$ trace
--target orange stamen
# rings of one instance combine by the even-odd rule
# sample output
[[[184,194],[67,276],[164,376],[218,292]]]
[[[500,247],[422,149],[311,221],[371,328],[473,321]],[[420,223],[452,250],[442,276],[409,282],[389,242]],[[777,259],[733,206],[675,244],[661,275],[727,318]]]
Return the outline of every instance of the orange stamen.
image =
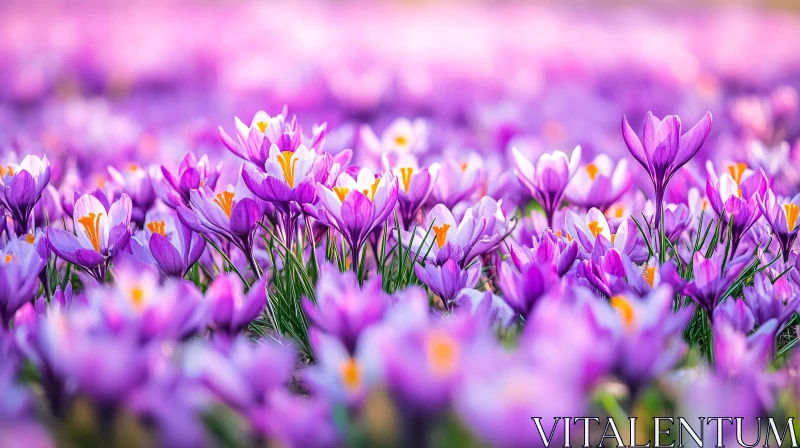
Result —
[[[601,234],[604,229],[603,228],[599,226],[599,222],[597,221],[591,221],[588,225],[589,230],[590,230],[595,238],[599,235]]]
[[[350,189],[348,188],[342,187],[338,187],[338,186],[333,188],[334,191],[337,195],[341,203],[344,201]]]
[[[260,121],[256,123],[256,124],[261,133],[265,133],[269,123],[268,122]]]
[[[32,244],[35,242],[35,235],[31,233],[30,233],[26,235],[25,240],[27,243]]]
[[[131,290],[131,297],[132,303],[135,309],[139,310],[143,307],[144,303],[144,290],[140,287],[136,287]]]
[[[794,229],[797,222],[798,216],[800,213],[800,206],[791,203],[789,204],[785,204],[783,205],[786,216],[787,222],[787,230],[791,232]]]
[[[285,179],[290,188],[294,188],[294,180],[295,166],[298,159],[295,155],[295,153],[290,151],[283,151],[277,158],[282,170]]]
[[[440,249],[446,242],[447,233],[450,227],[450,224],[445,224],[441,226],[433,226],[432,229],[435,235],[437,244]]]
[[[629,302],[622,295],[616,295],[611,298],[610,303],[612,307],[616,310],[621,317],[625,326],[630,327],[634,324],[634,312],[633,308]]]
[[[395,138],[396,145],[403,146],[407,145],[408,141],[408,140],[405,136],[401,135],[400,135]]]
[[[599,172],[599,169],[595,164],[591,163],[586,166],[586,170],[591,180],[594,181],[596,177]]]
[[[738,164],[728,166],[728,169],[732,177],[737,184],[740,184],[744,173],[748,166],[744,163],[736,163]]]
[[[404,168],[400,168],[401,180],[404,192],[408,193],[410,185],[411,176],[413,172],[413,168],[406,167]]]
[[[454,371],[457,366],[459,352],[457,342],[447,334],[437,333],[429,336],[426,342],[426,351],[428,363],[434,373],[441,375],[446,375]]]
[[[366,189],[362,191],[365,196],[371,201],[374,200],[375,195],[380,181],[380,177],[377,177],[371,186],[371,189]]]
[[[165,221],[163,220],[161,221],[154,221],[147,223],[147,228],[153,233],[157,233],[163,236],[167,236],[165,234]]]
[[[468,166],[468,162],[463,162],[461,165],[461,171],[464,172],[467,170]]]
[[[5,257],[5,263],[7,264],[11,262],[13,258],[13,255],[11,254],[7,254]]]
[[[655,282],[656,266],[646,265],[644,266],[643,275],[644,279],[647,281],[648,285],[652,288]]]
[[[88,215],[81,218],[77,221],[83,226],[86,233],[95,250],[99,253],[100,251],[100,238],[99,229],[100,219],[103,214],[101,213],[97,214],[93,213],[89,213]]]
[[[361,373],[360,368],[356,360],[350,357],[343,364],[340,369],[340,372],[345,388],[351,391],[356,390],[360,384],[361,380]]]
[[[221,207],[226,214],[228,218],[230,218],[232,210],[234,194],[235,193],[226,191],[225,192],[217,194],[214,202]]]

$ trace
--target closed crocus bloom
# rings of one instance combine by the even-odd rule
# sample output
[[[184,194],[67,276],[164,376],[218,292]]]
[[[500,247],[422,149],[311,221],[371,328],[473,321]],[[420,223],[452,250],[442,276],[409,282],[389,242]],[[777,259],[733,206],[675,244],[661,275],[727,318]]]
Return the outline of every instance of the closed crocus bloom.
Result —
[[[247,186],[257,197],[274,205],[282,217],[284,239],[286,246],[291,247],[296,233],[296,221],[301,212],[304,205],[312,203],[316,200],[316,193],[314,171],[317,155],[314,149],[309,150],[301,144],[294,152],[288,151],[280,152],[275,144],[270,148],[269,157],[265,165],[264,172],[253,167],[243,167],[241,174],[243,181]]]
[[[578,244],[574,241],[567,242],[548,230],[538,237],[534,237],[532,243],[532,247],[513,245],[510,247],[511,259],[517,268],[521,271],[529,264],[548,265],[552,266],[559,275],[563,277],[571,270],[577,257],[579,249]]]
[[[714,321],[718,322],[722,321],[732,326],[737,331],[744,334],[748,334],[755,326],[756,323],[755,318],[749,306],[749,301],[731,298],[721,302],[714,311]]]
[[[670,115],[661,120],[649,112],[645,116],[642,141],[635,133],[624,116],[622,122],[622,130],[623,138],[631,154],[647,171],[654,188],[656,207],[654,220],[660,230],[662,218],[662,209],[665,191],[669,182],[676,172],[692,158],[698,152],[710,133],[712,122],[712,117],[709,111],[695,126],[685,133],[681,135],[681,119],[675,115]]]
[[[557,277],[550,266],[540,266],[536,264],[527,264],[520,270],[507,261],[502,261],[498,259],[495,264],[497,271],[497,285],[502,294],[503,300],[519,315],[526,319],[539,300],[557,286],[558,282]]]
[[[781,329],[800,306],[800,295],[795,285],[783,276],[773,282],[765,273],[761,272],[754,275],[753,286],[745,287],[743,291],[746,304],[752,312],[757,325],[761,325],[774,318]]]
[[[718,177],[709,161],[707,168],[709,177],[706,186],[706,192],[710,203],[713,209],[726,225],[731,226],[731,257],[735,255],[738,246],[743,236],[761,216],[761,210],[759,206],[759,198],[765,194],[767,187],[767,181],[762,170],[754,171],[749,169],[745,164],[741,163],[730,165],[727,171]]]
[[[204,235],[211,233],[217,235],[238,247],[247,259],[255,275],[259,276],[260,272],[252,254],[254,232],[263,214],[262,203],[257,202],[240,177],[235,189],[230,184],[225,191],[216,193],[207,186],[190,192],[190,199],[191,209],[180,206],[176,209],[181,222],[194,231]]]
[[[7,327],[17,310],[26,303],[32,301],[39,284],[39,276],[46,264],[46,258],[42,258],[34,245],[23,239],[12,239],[0,252],[0,317],[3,325]]]
[[[39,200],[50,179],[50,164],[46,156],[41,158],[29,154],[18,164],[0,165],[0,188],[2,188],[2,196],[0,196],[0,202],[8,211],[14,221],[16,234],[23,234],[29,231],[29,221],[31,213]]]
[[[376,176],[369,168],[360,168],[355,178],[346,172],[340,174],[333,189],[317,182],[317,191],[324,218],[328,223],[339,231],[351,247],[354,260],[359,260],[361,250],[369,235],[373,230],[384,223],[392,212],[397,201],[398,185],[397,179],[390,175]],[[353,263],[354,268],[359,263]]]
[[[619,200],[632,184],[632,178],[628,170],[627,161],[623,159],[618,161],[615,166],[614,162],[605,154],[600,154],[591,163],[577,170],[573,179],[565,190],[565,196],[571,204],[588,209],[597,208],[604,212],[613,204]]]
[[[47,239],[53,252],[62,259],[87,269],[92,276],[99,282],[104,282],[109,262],[120,251],[127,247],[131,234],[130,225],[132,204],[130,199],[125,193],[107,209],[96,197],[88,194],[80,197],[75,204],[73,215],[76,235],[67,232],[54,227],[49,227],[47,231]]]
[[[424,267],[418,264],[413,267],[418,279],[430,289],[435,294],[440,297],[445,308],[449,310],[458,292],[465,288],[470,288],[476,285],[480,277],[482,266],[480,259],[465,269],[460,267],[456,260],[448,259],[441,264],[431,263],[427,263]]]
[[[689,209],[685,204],[667,204],[664,209],[664,228],[667,239],[674,244],[689,225],[692,219]]]
[[[406,155],[398,157],[396,162],[392,163],[387,154],[383,154],[382,159],[383,170],[392,172],[399,181],[398,197],[399,213],[404,228],[408,230],[422,205],[428,199],[436,184],[439,175],[440,167],[437,162],[427,167],[420,168],[415,157]]]
[[[149,171],[132,162],[121,171],[109,166],[107,170],[110,176],[121,190],[130,197],[132,204],[132,216],[131,221],[140,226],[143,222],[144,216],[153,204],[156,198]]]
[[[731,260],[725,265],[725,271],[722,270],[724,253],[718,249],[712,257],[707,259],[699,252],[695,253],[693,263],[693,281],[688,284],[684,291],[686,295],[690,296],[695,302],[700,307],[706,312],[710,320],[713,316],[713,311],[726,291],[736,280],[745,267],[747,261],[739,258]]]
[[[431,195],[428,201],[431,205],[440,203],[451,209],[458,203],[472,196],[475,192],[480,182],[484,172],[482,165],[482,158],[474,154],[464,160],[457,160],[449,158],[440,163],[440,172]]]
[[[790,199],[778,200],[771,188],[767,188],[764,194],[759,197],[759,206],[771,230],[778,240],[780,245],[784,263],[788,262],[792,247],[800,230],[800,221],[797,220],[800,215],[800,194],[797,195]]]
[[[244,285],[236,274],[219,275],[211,285],[206,293],[206,298],[210,307],[212,325],[215,330],[226,335],[235,335],[245,328],[257,317],[266,305],[266,286],[263,280],[257,282],[250,288],[250,292],[245,294]]]
[[[350,352],[354,353],[361,333],[369,326],[379,321],[383,314],[384,309],[389,299],[383,291],[380,276],[372,278],[359,287],[355,274],[351,272],[341,273],[335,266],[325,264],[321,268],[320,275],[316,290],[316,305],[306,297],[303,301],[303,308],[308,316],[315,326],[334,337],[338,338]]]
[[[198,160],[193,152],[189,151],[181,159],[176,172],[171,171],[164,164],[150,172],[155,190],[161,200],[167,205],[174,208],[180,205],[188,206],[190,202],[190,191],[206,186],[214,190],[222,168],[222,162],[212,168],[208,158],[205,154]]]
[[[581,147],[576,145],[570,157],[560,151],[542,154],[534,165],[516,148],[512,148],[512,157],[516,174],[521,183],[526,187],[543,208],[548,219],[548,224],[552,229],[554,213],[560,208],[563,195],[570,181],[577,172],[581,154]]]

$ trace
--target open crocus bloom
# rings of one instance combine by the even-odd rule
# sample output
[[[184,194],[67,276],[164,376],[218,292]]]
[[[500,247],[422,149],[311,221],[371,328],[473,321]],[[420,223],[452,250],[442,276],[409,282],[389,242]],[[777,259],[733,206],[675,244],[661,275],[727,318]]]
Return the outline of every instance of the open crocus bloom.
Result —
[[[624,158],[615,164],[606,154],[600,154],[593,161],[581,169],[577,170],[574,178],[565,191],[565,196],[571,204],[586,208],[597,208],[605,212],[613,204],[619,200],[632,184],[632,178],[628,171],[627,162]]]
[[[86,194],[79,198],[74,207],[73,218],[76,235],[50,226],[47,231],[47,236],[51,249],[60,257],[65,260],[88,269],[98,281],[104,281],[108,261],[127,246],[131,235],[130,224],[132,204],[130,199],[125,193],[107,209],[95,196]]]
[[[622,253],[630,254],[636,248],[637,230],[633,225],[629,224],[629,220],[623,220],[617,228],[615,233],[611,234],[611,227],[602,212],[595,208],[588,210],[586,220],[572,211],[568,211],[566,218],[566,229],[569,237],[577,242],[586,254],[591,254],[600,237],[602,237],[604,244],[611,245]]]
[[[474,154],[466,159],[461,160],[447,159],[442,162],[440,166],[440,173],[437,179],[435,187],[430,197],[432,200],[428,202],[432,204],[442,203],[451,209],[459,202],[468,198],[475,193],[476,188],[479,184],[484,173],[483,164],[483,157]]]
[[[317,155],[314,149],[309,149],[301,144],[296,151],[280,151],[276,145],[271,145],[269,152],[269,157],[264,166],[264,172],[253,167],[245,167],[242,171],[242,178],[249,189],[258,197],[273,204],[285,213],[289,213],[291,204],[300,205],[313,202],[315,198],[315,192],[313,170]]]
[[[177,172],[172,172],[164,165],[151,171],[153,186],[158,196],[167,205],[174,208],[181,204],[185,206],[189,204],[191,190],[207,186],[212,189],[216,188],[216,184],[222,168],[222,162],[212,169],[208,157],[204,154],[198,161],[193,152],[189,151],[184,155],[179,164]]]
[[[149,212],[145,218],[145,226],[139,235],[132,238],[131,243],[131,249],[136,257],[143,260],[154,262],[165,276],[183,277],[203,253],[206,243],[202,236],[183,224],[174,214],[165,211],[154,209]]]
[[[780,244],[784,262],[788,262],[791,249],[798,234],[800,221],[797,220],[800,215],[800,194],[797,195],[790,199],[786,199],[779,201],[771,188],[768,188],[764,194],[759,197],[759,206],[771,229],[777,238]]]
[[[363,125],[359,130],[359,136],[362,144],[371,152],[378,156],[389,153],[390,156],[394,156],[411,153],[417,153],[426,151],[428,147],[428,128],[426,123],[423,119],[419,118],[412,121],[404,118],[397,118],[385,129],[380,138],[375,133],[369,125]]]
[[[427,167],[420,168],[415,157],[408,155],[397,157],[395,163],[392,163],[388,155],[384,154],[382,158],[383,171],[391,171],[399,181],[398,198],[400,215],[404,226],[408,228],[422,205],[427,200],[436,184],[439,175],[440,167],[437,162]]]
[[[727,171],[718,177],[712,166],[710,162],[706,165],[709,176],[706,185],[706,192],[712,208],[723,221],[731,226],[731,257],[735,254],[742,237],[762,215],[759,206],[759,198],[766,192],[767,180],[762,170],[754,171],[749,169],[745,163],[738,163],[729,165]]]
[[[563,194],[572,177],[576,174],[581,155],[581,146],[576,146],[569,158],[563,151],[555,151],[551,154],[547,153],[541,155],[534,166],[517,148],[512,148],[512,157],[517,177],[544,209],[548,219],[548,223],[552,228],[552,221],[555,211],[560,207]]]
[[[428,254],[427,261],[440,264],[451,258],[463,268],[479,254],[471,253],[487,225],[487,218],[476,218],[473,208],[467,209],[461,221],[457,222],[449,209],[442,204],[438,204],[432,208],[421,225],[416,228],[414,233],[406,232],[402,234],[404,244],[408,246],[422,257]],[[495,242],[499,239],[499,235],[491,235]]]
[[[346,172],[339,175],[334,187],[330,189],[321,183],[317,183],[317,191],[327,222],[338,230],[348,242],[353,250],[354,255],[359,253],[370,232],[383,223],[392,211],[397,201],[398,189],[397,179],[390,175],[376,176],[369,168],[361,168],[355,178]]]

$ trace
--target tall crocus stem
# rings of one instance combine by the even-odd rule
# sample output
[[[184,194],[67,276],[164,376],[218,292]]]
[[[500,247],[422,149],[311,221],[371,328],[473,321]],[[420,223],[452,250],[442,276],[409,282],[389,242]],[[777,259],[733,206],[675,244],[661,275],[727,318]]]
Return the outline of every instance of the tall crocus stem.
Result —
[[[659,244],[659,261],[661,265],[666,262],[666,245],[665,241],[666,237],[665,232],[663,205],[663,190],[658,189],[656,192],[656,210],[655,219],[657,220]]]

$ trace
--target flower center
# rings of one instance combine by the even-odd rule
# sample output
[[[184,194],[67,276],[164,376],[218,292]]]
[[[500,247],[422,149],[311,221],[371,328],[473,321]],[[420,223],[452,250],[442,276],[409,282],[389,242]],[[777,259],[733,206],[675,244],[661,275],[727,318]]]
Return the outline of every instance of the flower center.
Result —
[[[144,292],[142,288],[137,286],[131,290],[131,300],[134,308],[138,310],[142,308],[144,303]]]
[[[234,194],[235,193],[226,191],[225,192],[217,194],[214,202],[220,206],[226,214],[228,218],[230,218],[232,210]]]
[[[89,213],[88,215],[81,218],[78,221],[84,228],[87,235],[95,250],[95,251],[100,252],[100,236],[99,229],[100,219],[103,213],[96,214],[94,213]]]
[[[643,270],[643,276],[646,281],[652,289],[655,281],[656,267],[646,264]]]
[[[333,189],[340,201],[340,203],[344,201],[350,189],[348,188],[335,186]]]
[[[5,256],[5,262],[6,264],[10,263],[13,259],[13,254],[8,254],[6,255]]]
[[[598,167],[595,164],[591,163],[586,166],[586,170],[591,180],[594,181],[599,171]]]
[[[446,243],[447,235],[449,228],[451,227],[450,224],[445,224],[441,226],[432,226],[432,230],[434,231],[436,242],[439,248],[440,248]]]
[[[268,127],[269,122],[260,121],[256,123],[256,125],[261,133],[266,133],[265,132]]]
[[[12,176],[14,175],[14,171],[11,165],[7,165],[6,167],[0,165],[0,177],[5,176],[5,174],[9,174],[7,175]]]
[[[615,209],[615,217],[619,219],[621,219],[624,215],[624,208],[621,206],[617,206]]]
[[[372,184],[370,189],[365,189],[362,191],[365,196],[371,201],[373,201],[380,181],[380,177],[379,177],[375,179],[375,180]]]
[[[635,316],[633,308],[630,303],[626,300],[624,296],[620,295],[616,295],[611,298],[610,303],[611,305],[617,312],[621,317],[625,326],[629,328],[633,325]]]
[[[165,234],[165,221],[163,220],[161,221],[152,221],[148,223],[147,224],[147,228],[153,233],[157,233],[163,236],[167,236]]]
[[[591,221],[588,225],[588,227],[591,232],[595,238],[599,235],[601,234],[604,229],[600,226],[598,221]]]
[[[399,146],[405,146],[408,144],[408,140],[405,136],[401,135],[398,135],[395,139],[395,143]]]
[[[467,170],[468,166],[468,162],[463,162],[461,165],[461,171],[464,172]]]
[[[783,205],[787,223],[787,229],[790,233],[794,229],[797,222],[798,215],[800,214],[800,206],[791,203]]]
[[[457,342],[451,337],[445,334],[434,334],[429,336],[425,347],[428,363],[434,373],[444,376],[449,374],[455,370],[457,364],[459,352]]]
[[[139,165],[134,163],[132,163],[127,166],[127,167],[130,172],[134,172],[134,173],[140,170],[141,169]]]
[[[35,242],[35,235],[32,233],[30,233],[26,235],[25,240],[27,243],[32,244]]]
[[[293,151],[283,151],[277,158],[282,170],[285,179],[290,188],[294,188],[294,176],[296,163],[298,159]]]
[[[359,386],[361,382],[361,370],[355,358],[349,357],[342,365],[340,369],[341,378],[346,389],[350,391],[356,390]]]
[[[413,172],[413,168],[406,167],[404,168],[400,168],[401,180],[403,189],[407,194],[409,190],[411,177]]]
[[[748,166],[744,163],[737,163],[728,167],[729,172],[736,183],[740,184],[744,173]]]

